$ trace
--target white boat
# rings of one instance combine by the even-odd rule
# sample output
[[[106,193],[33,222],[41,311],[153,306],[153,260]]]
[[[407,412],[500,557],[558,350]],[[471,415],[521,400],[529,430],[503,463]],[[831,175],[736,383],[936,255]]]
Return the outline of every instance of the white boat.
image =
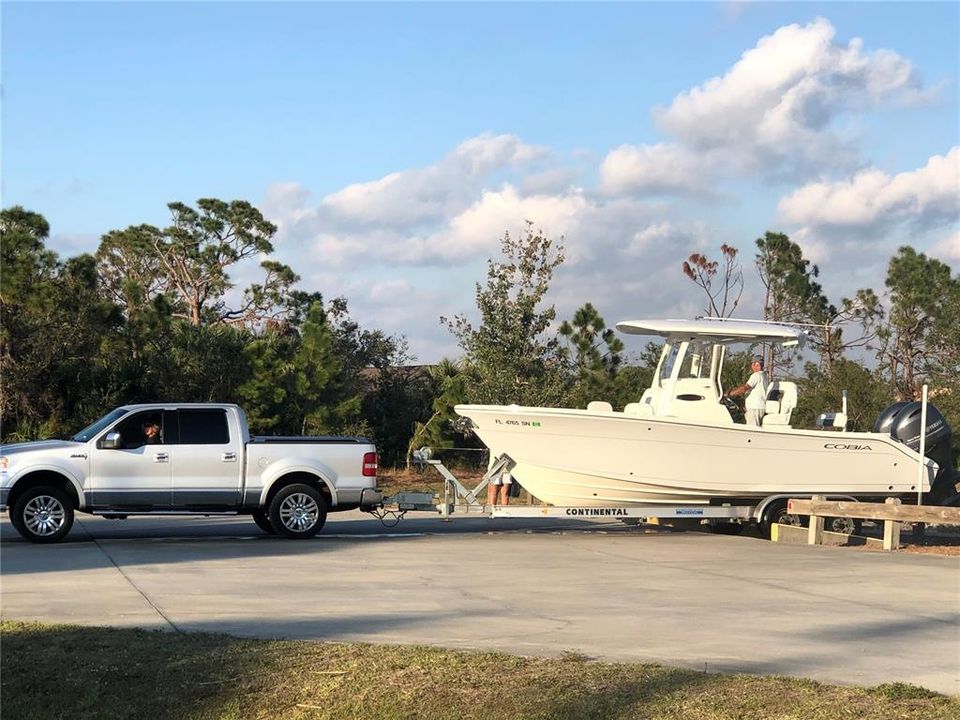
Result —
[[[490,449],[492,457],[509,456],[514,477],[535,497],[552,505],[581,507],[680,506],[756,500],[776,495],[840,495],[867,499],[916,493],[922,461],[922,492],[929,492],[939,466],[887,432],[846,432],[822,429],[795,429],[790,419],[798,397],[796,383],[775,380],[769,386],[766,414],[760,427],[737,424],[722,399],[721,370],[728,345],[738,343],[795,346],[803,344],[804,332],[784,325],[756,321],[702,320],[640,320],[617,323],[622,333],[663,337],[664,347],[653,382],[640,399],[619,412],[603,401],[591,402],[587,409],[478,405],[457,405],[455,410],[471,420],[473,430]],[[847,418],[839,416],[835,425],[844,426]]]

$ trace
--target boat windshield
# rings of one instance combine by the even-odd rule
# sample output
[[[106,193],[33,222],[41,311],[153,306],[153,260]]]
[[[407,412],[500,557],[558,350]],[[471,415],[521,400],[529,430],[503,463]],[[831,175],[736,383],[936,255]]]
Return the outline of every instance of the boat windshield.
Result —
[[[659,377],[661,385],[667,381],[672,377],[674,367],[679,356],[680,345],[677,343],[669,343],[666,347],[660,363],[660,372]]]
[[[710,354],[711,344],[702,342],[690,344],[687,354],[689,359],[688,371],[686,376],[692,378],[702,378],[709,377],[711,369]]]
[[[117,408],[83,429],[70,439],[75,442],[87,442],[93,437],[116,420],[128,412],[125,408]]]

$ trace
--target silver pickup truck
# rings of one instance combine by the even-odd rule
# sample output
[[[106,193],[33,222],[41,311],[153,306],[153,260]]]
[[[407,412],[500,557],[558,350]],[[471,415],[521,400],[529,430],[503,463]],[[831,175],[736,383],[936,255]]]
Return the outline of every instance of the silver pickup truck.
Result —
[[[251,437],[242,409],[232,404],[147,404],[120,406],[67,440],[50,440],[0,446],[0,510],[8,508],[12,524],[25,539],[40,543],[59,542],[69,533],[76,511],[117,518],[133,514],[249,514],[263,531],[289,538],[309,538],[323,527],[328,512],[379,506],[382,498],[377,489],[377,454],[374,445],[359,437]]]

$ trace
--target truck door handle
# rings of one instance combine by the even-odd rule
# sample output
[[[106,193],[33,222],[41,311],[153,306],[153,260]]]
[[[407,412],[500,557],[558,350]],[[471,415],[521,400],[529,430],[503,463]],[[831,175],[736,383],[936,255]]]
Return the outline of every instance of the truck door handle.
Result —
[[[154,457],[154,462],[159,463],[166,463],[169,457],[168,453],[157,453]]]
[[[236,461],[237,456],[235,452],[228,452],[221,455],[221,460],[224,462],[232,462]]]

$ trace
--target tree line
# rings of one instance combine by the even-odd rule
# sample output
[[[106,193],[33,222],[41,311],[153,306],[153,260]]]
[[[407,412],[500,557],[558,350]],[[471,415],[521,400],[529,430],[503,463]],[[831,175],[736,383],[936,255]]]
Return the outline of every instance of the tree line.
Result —
[[[503,235],[498,258],[488,260],[486,281],[476,283],[477,322],[462,314],[440,320],[456,339],[463,354],[430,367],[413,365],[405,338],[362,327],[350,317],[347,299],[300,291],[295,270],[271,258],[276,227],[248,202],[201,199],[194,206],[170,202],[168,227],[141,224],[103,234],[97,252],[64,259],[46,247],[50,225],[42,215],[17,206],[0,211],[0,430],[4,441],[67,436],[109,408],[139,401],[234,401],[245,408],[253,432],[260,434],[354,434],[376,440],[385,466],[403,463],[421,444],[445,448],[474,443],[457,425],[453,406],[459,402],[582,407],[595,398],[620,407],[638,399],[651,380],[660,353],[654,342],[630,357],[590,301],[562,322],[546,299],[553,275],[564,261],[563,241],[550,239],[529,222],[519,236]],[[832,304],[817,281],[819,270],[786,235],[768,232],[756,241],[756,276],[764,291],[764,319],[807,324],[816,361],[803,364],[796,424],[811,425],[817,413],[838,407],[841,390],[850,390],[852,420],[856,429],[870,429],[874,418],[892,399],[915,398],[923,381],[936,387],[935,403],[960,424],[960,280],[943,263],[903,246],[891,260],[887,272],[888,307],[868,288]],[[680,269],[705,294],[705,314],[728,317],[736,311],[746,280],[737,249],[724,244],[719,261],[694,253]],[[727,359],[724,386],[737,385],[746,375],[748,352]],[[260,257],[260,278],[240,291],[230,273]],[[770,354],[771,371],[782,374],[798,366],[797,357]],[[876,367],[867,367],[864,357],[876,358]]]

